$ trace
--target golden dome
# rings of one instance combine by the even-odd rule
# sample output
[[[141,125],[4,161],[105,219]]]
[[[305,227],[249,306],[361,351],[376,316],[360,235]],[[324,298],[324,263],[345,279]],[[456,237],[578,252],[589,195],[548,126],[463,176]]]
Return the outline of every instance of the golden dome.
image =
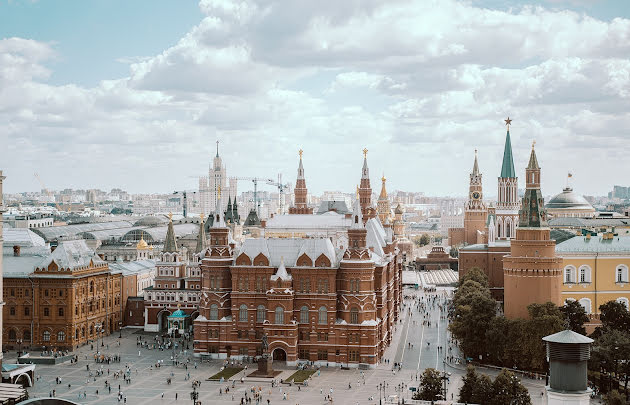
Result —
[[[137,243],[137,247],[136,245],[137,250],[145,250],[149,248],[149,246],[145,240],[144,241],[143,236],[141,236],[141,240]]]

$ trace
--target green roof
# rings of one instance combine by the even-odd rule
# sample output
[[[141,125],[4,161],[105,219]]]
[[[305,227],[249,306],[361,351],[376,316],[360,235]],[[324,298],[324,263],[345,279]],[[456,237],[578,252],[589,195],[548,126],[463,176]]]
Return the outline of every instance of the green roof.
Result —
[[[517,178],[514,166],[510,135],[509,130],[507,132],[503,160],[501,174],[500,178]]]
[[[183,310],[179,309],[172,314],[173,315],[168,316],[168,318],[184,318],[189,316]]]
[[[626,254],[630,253],[630,237],[625,236],[615,236],[611,239],[604,239],[601,234],[590,238],[583,236],[577,236],[556,245],[556,251],[560,256],[564,253],[621,253]]]

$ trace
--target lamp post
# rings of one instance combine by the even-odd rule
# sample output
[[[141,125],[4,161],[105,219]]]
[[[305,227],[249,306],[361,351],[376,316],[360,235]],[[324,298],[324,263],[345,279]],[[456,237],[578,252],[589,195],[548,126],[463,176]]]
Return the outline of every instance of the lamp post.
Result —
[[[23,339],[19,338],[17,339],[18,349],[18,358],[20,357],[21,353],[21,345],[23,341]]]
[[[119,323],[119,338],[122,338],[122,321],[117,322]]]

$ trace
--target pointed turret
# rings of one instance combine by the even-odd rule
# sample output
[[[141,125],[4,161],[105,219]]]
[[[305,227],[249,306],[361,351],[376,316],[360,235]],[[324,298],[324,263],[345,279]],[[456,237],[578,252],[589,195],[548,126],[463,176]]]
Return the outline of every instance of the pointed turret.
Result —
[[[302,157],[303,151],[300,149],[298,153],[299,155],[299,164],[298,166],[296,183],[294,191],[294,206],[289,208],[289,214],[312,214],[314,209],[307,207],[307,199],[308,191],[306,185],[303,166]]]
[[[232,208],[232,214],[233,222],[236,224],[240,224],[240,217],[238,213],[238,208],[236,198],[236,196],[235,195],[234,202]]]
[[[225,221],[225,219],[220,210],[217,210],[217,212],[215,215],[213,223],[212,228],[225,228],[227,227]]]
[[[360,200],[361,209],[364,217],[368,218],[374,215],[374,211],[372,205],[372,191],[370,183],[369,172],[367,161],[367,149],[363,149],[364,159],[360,184],[359,190]]]
[[[170,252],[168,253],[176,252],[177,248],[175,236],[172,219],[172,214],[169,214],[169,222],[165,239],[164,245],[163,252]]]
[[[387,193],[386,188],[386,178],[383,174],[382,181],[382,186],[378,201],[377,202],[377,210],[379,218],[382,224],[385,224],[389,219],[391,215],[391,207]]]
[[[476,175],[475,176],[480,174],[478,163],[477,152],[477,150],[475,150],[474,163],[473,168],[472,175]]]
[[[533,142],[528,165],[526,169],[526,188],[522,203],[522,208],[519,213],[520,216],[519,227],[538,228],[543,227],[547,227],[546,214],[544,207],[544,202],[540,188],[540,174],[541,170],[536,157],[535,148],[535,142]]]
[[[200,216],[200,223],[199,230],[195,252],[196,253],[198,253],[202,251],[206,248],[207,244],[205,231],[204,216],[202,213]]]
[[[507,132],[504,150],[503,160],[501,172],[501,178],[517,178],[514,166],[512,150],[510,133],[508,128]]]
[[[357,196],[353,209],[352,222],[351,229],[364,229],[365,227],[363,221],[363,217],[360,202],[359,194],[357,191]]]
[[[369,168],[367,162],[367,149],[364,149],[364,159],[362,171],[362,179],[366,179],[369,180]]]
[[[535,140],[532,144],[532,148],[527,169],[530,170],[538,170],[540,169],[535,151]]]
[[[225,219],[226,223],[233,223],[233,215],[232,217],[233,212],[232,207],[231,196],[228,197],[228,202],[225,214]]]

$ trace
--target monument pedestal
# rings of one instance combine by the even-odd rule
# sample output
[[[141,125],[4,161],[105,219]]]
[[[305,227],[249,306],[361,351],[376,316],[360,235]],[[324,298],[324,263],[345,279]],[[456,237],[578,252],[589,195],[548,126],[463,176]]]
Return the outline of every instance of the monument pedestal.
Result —
[[[255,377],[272,378],[276,376],[282,372],[280,371],[273,370],[272,364],[273,360],[268,356],[264,356],[258,360],[258,369],[249,375],[248,377]]]

